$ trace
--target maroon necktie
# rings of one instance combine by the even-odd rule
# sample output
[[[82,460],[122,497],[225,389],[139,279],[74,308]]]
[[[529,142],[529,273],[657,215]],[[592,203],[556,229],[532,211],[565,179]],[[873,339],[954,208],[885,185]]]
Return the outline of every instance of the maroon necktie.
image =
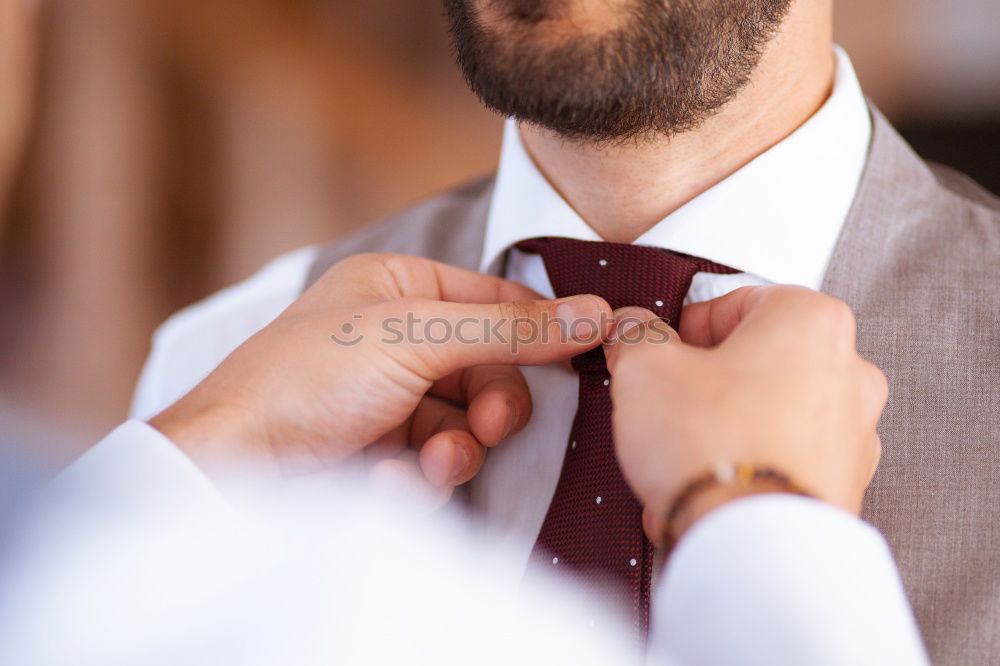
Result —
[[[629,611],[639,638],[644,642],[648,628],[650,588],[654,549],[642,530],[641,507],[622,476],[615,455],[612,427],[612,405],[609,392],[610,378],[601,347],[573,358],[573,366],[580,376],[578,407],[558,483],[534,551],[551,566],[570,568],[586,585],[609,601]],[[613,309],[638,305],[656,313],[670,325],[677,328],[684,298],[696,272],[733,273],[737,271],[710,261],[657,248],[635,245],[584,241],[562,238],[536,238],[518,243],[518,250],[541,255],[557,298],[593,293],[604,298]]]

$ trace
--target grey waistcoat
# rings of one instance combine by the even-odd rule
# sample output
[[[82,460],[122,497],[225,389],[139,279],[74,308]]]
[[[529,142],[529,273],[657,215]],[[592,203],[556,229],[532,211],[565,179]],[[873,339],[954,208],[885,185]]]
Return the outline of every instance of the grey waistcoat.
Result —
[[[922,161],[876,110],[873,138],[866,170],[825,278],[823,290],[849,303],[858,318],[858,350],[888,375],[892,394],[880,426],[884,458],[867,497],[864,516],[885,534],[892,547],[931,656],[936,664],[1000,664],[1000,201],[958,172]],[[311,284],[338,260],[359,252],[396,252],[422,256],[471,269],[479,265],[493,183],[492,178],[439,196],[321,251],[306,281]]]

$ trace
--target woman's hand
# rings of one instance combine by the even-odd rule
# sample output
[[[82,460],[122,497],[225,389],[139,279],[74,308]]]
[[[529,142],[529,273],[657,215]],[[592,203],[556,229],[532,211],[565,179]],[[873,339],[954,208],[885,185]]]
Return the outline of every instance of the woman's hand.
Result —
[[[399,255],[358,255],[338,264],[273,322],[239,347],[200,385],[150,422],[198,462],[264,460],[285,468],[313,468],[363,453],[370,460],[375,476],[391,476],[394,483],[429,483],[446,497],[454,486],[468,481],[479,471],[487,450],[524,427],[532,411],[529,389],[516,366],[559,362],[599,345],[612,325],[608,303],[593,295],[549,301],[518,284],[418,258]]]

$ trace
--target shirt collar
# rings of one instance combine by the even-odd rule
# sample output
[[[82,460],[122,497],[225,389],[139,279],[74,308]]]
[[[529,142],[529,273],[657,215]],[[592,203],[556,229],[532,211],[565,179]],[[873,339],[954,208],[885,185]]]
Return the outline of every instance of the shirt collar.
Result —
[[[693,199],[638,238],[636,244],[661,247],[710,259],[776,283],[793,284],[819,289],[844,222],[851,206],[866,162],[872,131],[870,112],[848,55],[838,47],[835,83],[830,97],[817,113],[791,135],[712,188]],[[506,121],[501,159],[487,224],[481,270],[496,266],[504,251],[524,239],[542,236],[557,236],[588,240],[602,240],[545,179],[525,150],[514,120]]]

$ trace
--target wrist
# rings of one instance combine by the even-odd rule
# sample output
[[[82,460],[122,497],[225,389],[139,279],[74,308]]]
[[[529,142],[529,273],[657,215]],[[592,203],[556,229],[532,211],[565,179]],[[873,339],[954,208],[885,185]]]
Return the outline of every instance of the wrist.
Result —
[[[719,465],[713,471],[695,478],[677,493],[665,515],[661,541],[669,545],[675,543],[697,522],[717,509],[731,502],[754,495],[773,493],[784,493],[802,495],[809,494],[787,476],[771,468],[758,468],[748,464]]]
[[[717,485],[707,489],[693,497],[683,510],[679,512],[671,527],[672,538],[677,541],[694,525],[711,513],[727,504],[737,500],[756,495],[772,493],[790,492],[787,488],[780,484],[772,482],[755,482],[744,485]]]
[[[245,410],[232,405],[212,404],[201,404],[189,397],[179,401],[148,421],[149,425],[161,433],[198,465],[203,468],[234,460],[243,460],[261,457],[267,451],[266,438],[260,435],[255,418]]]

